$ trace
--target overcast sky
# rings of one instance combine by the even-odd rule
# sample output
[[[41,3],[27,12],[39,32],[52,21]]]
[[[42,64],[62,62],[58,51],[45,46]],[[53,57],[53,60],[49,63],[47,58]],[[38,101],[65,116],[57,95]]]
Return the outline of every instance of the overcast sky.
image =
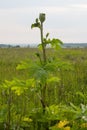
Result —
[[[82,42],[86,42],[87,44],[87,0],[0,0],[0,43],[12,44],[16,43],[17,44],[22,43],[20,44],[27,43],[39,43],[40,41],[39,29],[35,29],[31,30],[31,25],[39,15],[39,13],[46,13],[46,20],[44,24],[44,33],[45,35],[47,31],[48,32],[50,33],[50,37],[53,38],[53,37],[61,39],[64,42],[73,42],[73,43],[77,42],[81,43]]]

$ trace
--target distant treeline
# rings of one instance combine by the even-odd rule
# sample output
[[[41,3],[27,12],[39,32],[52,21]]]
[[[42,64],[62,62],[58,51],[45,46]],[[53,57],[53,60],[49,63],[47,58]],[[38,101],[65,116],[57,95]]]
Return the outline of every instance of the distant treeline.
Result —
[[[62,47],[67,48],[87,48],[87,43],[64,43]]]
[[[25,47],[36,48],[37,46],[37,44],[17,44],[19,45],[11,44],[0,44],[0,48],[12,48],[17,47],[15,48]],[[87,43],[65,43],[61,46],[64,48],[87,48]]]
[[[0,48],[11,48],[16,47],[20,47],[20,45],[14,45],[4,44],[0,44]]]

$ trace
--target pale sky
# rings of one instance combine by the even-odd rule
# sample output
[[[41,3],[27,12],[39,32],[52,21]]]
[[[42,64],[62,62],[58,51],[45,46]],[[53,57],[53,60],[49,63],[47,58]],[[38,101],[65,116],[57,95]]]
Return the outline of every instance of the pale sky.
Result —
[[[87,0],[0,0],[0,43],[7,44],[17,44],[22,43],[20,44],[27,43],[40,43],[40,34],[39,29],[31,29],[31,25],[39,15],[39,13],[46,13],[46,20],[44,24],[44,33],[45,35],[48,31],[50,34],[50,38],[57,38],[61,39],[64,43],[71,42],[76,43],[86,42],[87,44]]]

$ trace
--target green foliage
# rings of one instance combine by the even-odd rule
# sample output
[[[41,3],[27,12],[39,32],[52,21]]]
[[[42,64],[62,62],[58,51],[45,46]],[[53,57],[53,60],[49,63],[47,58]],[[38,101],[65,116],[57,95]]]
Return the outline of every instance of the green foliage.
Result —
[[[31,28],[37,27],[40,28],[40,22],[39,24],[38,19],[36,19],[36,23],[32,24]]]
[[[36,71],[31,72],[31,66],[32,68],[33,64],[37,64],[38,68],[42,68],[43,65],[41,63],[38,57],[33,57],[35,61],[29,60],[27,60],[23,61],[24,66],[21,66],[22,62],[18,65],[20,70],[21,71],[25,71],[24,75],[24,77],[26,73],[28,73],[28,77],[26,79],[24,78],[20,80],[16,78],[14,80],[8,81],[8,80],[4,82],[4,83],[0,85],[0,92],[1,96],[0,103],[0,124],[7,121],[8,106],[6,102],[9,96],[9,89],[13,86],[19,88],[21,88],[22,92],[19,96],[16,92],[15,94],[16,90],[11,90],[13,100],[11,104],[11,119],[13,123],[11,128],[16,127],[17,122],[19,122],[18,124],[20,125],[31,127],[29,128],[34,129],[33,126],[33,122],[38,119],[38,123],[40,121],[45,122],[45,121],[49,122],[49,127],[56,125],[58,121],[56,123],[55,120],[57,119],[62,121],[66,119],[69,120],[70,124],[71,130],[78,130],[78,129],[82,130],[86,130],[87,129],[86,124],[87,113],[86,106],[87,102],[86,83],[86,74],[87,76],[86,69],[86,65],[87,67],[86,60],[86,54],[87,50],[78,49],[78,50],[72,50],[63,49],[63,51],[61,50],[54,58],[54,51],[50,49],[47,50],[48,55],[47,62],[44,68],[46,70],[50,73],[49,77],[47,80],[47,85],[48,85],[47,89],[48,97],[46,94],[46,98],[48,102],[49,100],[49,104],[46,108],[46,112],[43,116],[42,111],[43,110],[37,111],[37,109],[41,108],[41,106],[39,102],[38,104],[40,97],[41,99],[41,95],[39,91],[41,88],[39,85],[38,87],[39,81],[37,85],[35,85],[36,83],[33,76],[31,75],[36,73]],[[67,105],[60,107],[60,112],[58,107],[58,114],[52,114],[52,112],[48,112],[47,108],[48,109],[52,106],[53,106],[51,110],[53,109],[54,111],[56,104],[54,104],[54,101],[55,103],[54,96],[57,101],[57,106],[59,106],[58,101],[59,97],[58,93],[60,82],[62,85],[62,81],[65,87],[61,89],[64,89],[63,94],[67,94],[65,95],[60,95],[63,99],[60,101],[66,102]],[[20,117],[22,116],[23,110],[26,105],[26,112],[23,117],[25,116],[26,117],[32,119],[32,122],[28,123],[26,121],[26,123],[22,121],[20,122]],[[22,48],[19,49],[21,50],[16,50],[16,54],[19,55],[21,51],[23,52]],[[29,48],[28,51],[26,47],[25,52],[29,51],[30,56],[31,52]],[[5,62],[9,61],[3,58],[3,62],[7,65]],[[35,50],[34,50],[30,49],[36,54],[37,53],[37,49]],[[4,53],[8,55],[7,51],[3,49]],[[66,58],[69,53],[70,57],[70,59]],[[13,62],[14,64],[19,61],[18,60],[18,59]],[[51,125],[51,120],[53,116],[52,124]],[[36,129],[38,129],[37,126],[39,125],[35,125]],[[70,103],[70,106],[69,103],[70,102],[73,102],[73,105]],[[11,51],[15,52],[14,48]],[[60,58],[55,59],[57,58],[59,54]],[[85,59],[81,61],[82,57]],[[10,63],[12,59],[9,59]],[[79,65],[77,59],[79,59]],[[34,108],[36,104],[36,108],[34,110]],[[9,70],[13,73],[14,75],[13,71]],[[38,52],[40,55],[41,56],[40,52]],[[50,55],[52,56],[50,58],[49,54]],[[68,60],[68,63],[65,61]],[[5,69],[9,67],[7,66]],[[14,84],[16,85],[12,85],[12,83]],[[15,55],[14,53],[11,54]],[[53,113],[56,113],[56,109],[55,112]],[[78,56],[75,55],[78,54]],[[70,63],[71,61],[72,65]],[[32,74],[29,73],[33,72],[32,73]],[[23,86],[20,85],[22,84]],[[23,104],[24,101],[24,106]],[[27,117],[26,115],[27,112]],[[53,102],[52,101],[53,98]]]
[[[42,24],[45,20],[45,14],[44,13],[40,13],[39,18],[39,20],[37,17],[35,23],[31,25],[31,28],[33,28],[37,27],[41,29],[41,22]]]
[[[43,42],[46,48],[46,46],[53,48],[57,50],[61,48],[61,45],[64,43],[59,39],[52,38],[54,39],[52,39],[48,38],[49,34],[48,32],[46,35],[46,38],[43,38]],[[42,48],[42,44],[39,44],[38,46],[41,50]]]

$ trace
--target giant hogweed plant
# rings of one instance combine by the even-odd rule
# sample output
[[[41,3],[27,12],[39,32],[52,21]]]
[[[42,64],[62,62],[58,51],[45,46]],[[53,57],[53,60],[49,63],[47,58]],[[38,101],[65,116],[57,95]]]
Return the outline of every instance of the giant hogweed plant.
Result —
[[[18,65],[17,69],[28,69],[29,71],[29,73],[31,77],[34,81],[33,80],[34,84],[34,87],[32,88],[31,86],[31,89],[33,89],[39,97],[43,110],[44,112],[46,107],[47,106],[46,99],[46,91],[47,87],[50,82],[59,82],[59,78],[53,74],[55,73],[55,72],[58,68],[58,63],[59,65],[58,61],[54,61],[51,56],[51,59],[53,60],[49,60],[47,55],[46,52],[46,48],[49,44],[50,46],[51,47],[56,48],[56,49],[60,47],[61,44],[63,44],[61,40],[53,38],[54,39],[50,39],[49,37],[49,33],[48,32],[44,38],[43,33],[43,24],[45,21],[45,15],[44,13],[40,13],[39,18],[36,18],[35,24],[34,22],[31,26],[31,28],[38,28],[40,30],[40,34],[41,42],[38,46],[42,49],[42,54],[41,54],[37,52],[36,55],[37,56],[39,60],[35,61],[36,62],[32,61],[22,62],[22,63]]]

